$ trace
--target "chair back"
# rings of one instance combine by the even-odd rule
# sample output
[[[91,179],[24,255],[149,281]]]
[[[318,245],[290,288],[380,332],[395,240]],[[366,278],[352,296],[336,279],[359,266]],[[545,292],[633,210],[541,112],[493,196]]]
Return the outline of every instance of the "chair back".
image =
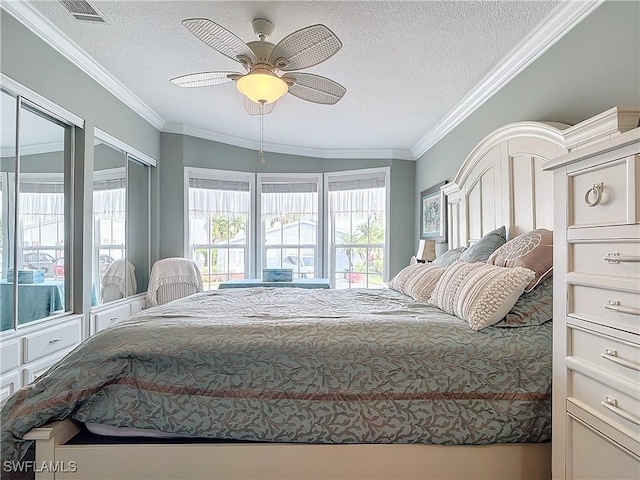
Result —
[[[174,257],[158,260],[153,265],[150,276],[149,287],[147,291],[146,302],[148,307],[160,305],[203,291],[203,285],[200,271],[196,263],[190,259]]]
[[[115,300],[134,295],[137,293],[137,283],[135,275],[135,268],[132,263],[123,259],[117,259],[109,267],[102,278],[101,282],[100,295],[103,303],[109,302]]]

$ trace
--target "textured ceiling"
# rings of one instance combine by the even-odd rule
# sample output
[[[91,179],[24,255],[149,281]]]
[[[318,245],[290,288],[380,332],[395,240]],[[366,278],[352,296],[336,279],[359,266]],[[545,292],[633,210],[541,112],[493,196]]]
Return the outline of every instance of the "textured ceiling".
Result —
[[[325,24],[342,40],[344,47],[328,61],[304,71],[329,77],[348,88],[345,97],[335,106],[315,105],[288,95],[279,100],[274,112],[265,118],[265,142],[318,149],[411,149],[556,6],[558,2],[523,1],[369,2],[270,1],[256,2],[217,1],[92,1],[111,24],[103,25],[77,22],[58,1],[31,2],[42,14],[166,121],[253,141],[259,139],[259,119],[244,113],[241,96],[233,84],[195,89],[180,89],[169,82],[170,78],[199,71],[222,70],[242,71],[240,65],[213,50],[198,40],[182,26],[181,20],[190,17],[205,17],[217,22],[247,42],[257,40],[250,25],[253,18],[266,17],[277,27],[269,40],[275,43],[291,32],[315,23]]]

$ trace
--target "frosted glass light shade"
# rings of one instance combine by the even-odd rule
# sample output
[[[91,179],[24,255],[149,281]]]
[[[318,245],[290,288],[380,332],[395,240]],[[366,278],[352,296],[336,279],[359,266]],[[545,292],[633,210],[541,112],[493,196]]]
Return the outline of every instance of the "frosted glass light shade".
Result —
[[[237,80],[236,87],[241,93],[254,102],[259,103],[273,103],[283,96],[288,90],[288,85],[282,80],[268,70],[260,70],[243,76]]]

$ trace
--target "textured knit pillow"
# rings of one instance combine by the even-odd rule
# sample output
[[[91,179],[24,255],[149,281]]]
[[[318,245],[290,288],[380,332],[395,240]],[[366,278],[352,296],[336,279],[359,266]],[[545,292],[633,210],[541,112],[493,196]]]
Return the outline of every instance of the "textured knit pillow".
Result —
[[[552,319],[553,315],[553,279],[550,277],[541,282],[532,290],[521,295],[514,306],[507,314],[504,319],[494,325],[496,327],[519,327],[540,325]]]
[[[465,250],[460,257],[459,260],[472,263],[475,262],[486,262],[492,253],[506,242],[506,230],[504,226],[501,227],[486,234],[478,241]]]
[[[514,305],[522,293],[525,287],[535,275],[533,271],[520,267],[508,268],[491,265],[484,263],[469,263],[458,261],[447,267],[434,289],[430,302],[446,312],[467,320],[471,328],[477,331],[501,321]]]
[[[412,276],[414,272],[425,264],[415,263],[408,266],[402,269],[399,273],[395,275],[389,283],[389,288],[403,293],[404,285],[408,279]]]
[[[402,293],[410,296],[416,300],[423,301],[428,301],[438,281],[445,270],[445,268],[429,264],[421,264],[421,268],[415,270],[411,276],[405,281]]]
[[[531,283],[526,287],[525,291],[530,291],[543,280],[552,274],[553,264],[553,232],[545,229],[537,229],[532,231],[522,234],[510,240],[500,247],[488,258],[487,263],[507,267],[513,267],[517,266],[527,268],[535,272],[535,276]]]
[[[460,257],[465,250],[465,247],[457,247],[459,248],[452,249],[445,252],[434,260],[432,264],[443,267],[446,267],[450,265],[454,262],[460,259]]]

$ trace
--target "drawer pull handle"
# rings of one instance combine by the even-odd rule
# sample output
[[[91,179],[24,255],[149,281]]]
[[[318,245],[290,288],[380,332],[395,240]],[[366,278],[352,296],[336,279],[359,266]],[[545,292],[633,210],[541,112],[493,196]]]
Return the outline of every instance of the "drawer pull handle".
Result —
[[[118,317],[113,317],[110,319],[110,323],[112,323],[118,320]]]
[[[611,301],[611,299],[608,303],[604,305],[604,308],[614,311],[622,313],[635,315],[640,316],[640,309],[622,306],[619,301]]]
[[[607,396],[605,400],[601,402],[601,405],[614,413],[619,416],[635,424],[640,426],[640,418],[630,414],[624,410],[618,407],[616,398],[611,397]]]
[[[608,253],[603,259],[610,263],[617,264],[623,262],[640,262],[640,256],[623,256],[618,253]]]
[[[602,199],[603,183],[593,184],[592,188],[587,191],[584,198],[586,204],[590,207],[594,207],[598,205]],[[592,196],[596,197],[592,200]]]
[[[53,344],[59,342],[63,340],[63,338],[64,337],[60,336],[57,338],[49,340],[49,344]]]
[[[629,361],[618,357],[617,351],[614,349],[606,348],[604,353],[601,354],[602,358],[603,358],[617,364],[622,366],[628,368],[638,371],[640,371],[640,364]]]

